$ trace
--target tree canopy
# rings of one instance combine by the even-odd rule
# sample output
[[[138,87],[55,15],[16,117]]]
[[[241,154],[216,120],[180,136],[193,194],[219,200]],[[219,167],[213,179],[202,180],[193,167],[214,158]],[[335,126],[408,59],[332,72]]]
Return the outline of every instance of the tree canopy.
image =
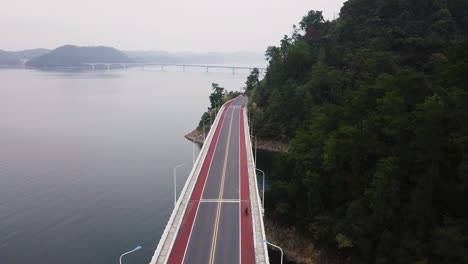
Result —
[[[234,91],[228,91],[216,83],[212,83],[212,92],[209,97],[210,105],[207,112],[203,113],[198,125],[197,130],[203,130],[204,127],[207,133],[211,127],[211,124],[216,116],[221,106],[226,102],[240,95],[240,92]]]
[[[325,22],[320,11],[309,11],[293,29],[293,36],[284,36],[279,47],[269,46],[265,54],[269,62],[265,78],[257,84],[249,79],[250,107],[258,137],[291,142],[291,151],[277,155],[275,166],[274,179],[266,205],[271,217],[283,224],[294,225],[314,240],[336,250],[352,263],[468,263],[468,75],[467,2],[463,0],[349,0],[344,5],[338,19]]]

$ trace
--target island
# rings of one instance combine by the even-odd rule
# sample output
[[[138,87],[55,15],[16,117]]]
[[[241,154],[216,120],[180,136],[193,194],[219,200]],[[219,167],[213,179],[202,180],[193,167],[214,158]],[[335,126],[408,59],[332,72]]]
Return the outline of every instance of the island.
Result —
[[[64,45],[48,53],[30,60],[25,64],[29,67],[38,68],[73,67],[84,67],[84,63],[131,63],[132,61],[126,54],[112,47],[97,46],[83,47],[71,45]]]

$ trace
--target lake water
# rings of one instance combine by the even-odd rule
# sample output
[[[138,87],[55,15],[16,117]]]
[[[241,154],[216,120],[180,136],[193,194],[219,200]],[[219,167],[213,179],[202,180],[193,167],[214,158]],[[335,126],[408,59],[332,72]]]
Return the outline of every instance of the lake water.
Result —
[[[247,72],[238,72],[233,76],[229,70],[207,73],[203,71],[182,72],[178,69],[166,68],[162,73],[158,68],[134,69],[88,72],[50,72],[20,69],[10,70],[0,69],[0,264],[49,264],[118,263],[119,255],[141,244],[143,249],[125,257],[123,263],[144,264],[150,261],[173,207],[173,166],[186,162],[185,166],[178,169],[178,185],[181,190],[192,164],[192,143],[182,137],[197,125],[202,112],[206,110],[212,82],[216,82],[229,90],[237,90],[244,85]]]

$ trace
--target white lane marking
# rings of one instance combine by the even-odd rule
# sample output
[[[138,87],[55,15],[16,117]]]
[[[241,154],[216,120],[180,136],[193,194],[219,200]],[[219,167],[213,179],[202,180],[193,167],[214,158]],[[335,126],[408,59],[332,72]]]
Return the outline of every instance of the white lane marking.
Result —
[[[229,153],[229,149],[231,142],[230,142],[234,112],[236,111],[232,110],[231,115],[228,135],[227,140],[225,156],[223,166],[222,176],[220,188],[219,197],[218,199],[222,199],[223,197],[225,180],[226,176],[227,165]],[[215,220],[214,235],[213,233],[210,261],[211,264],[214,264],[217,244],[217,239],[219,228],[219,224],[221,215],[222,203],[218,203],[216,219]]]
[[[209,203],[240,203],[241,201],[237,199],[204,199],[200,200],[201,204],[202,202]]]
[[[212,158],[207,172],[207,176],[204,183],[202,192],[200,197],[203,197],[203,195],[205,188],[210,172],[212,164],[216,151],[218,147],[218,142],[221,137],[221,135],[223,128],[225,124],[227,113],[230,107],[229,106],[224,114],[224,118],[221,125],[220,132],[216,141],[215,149],[214,149]],[[191,236],[193,232],[193,229],[196,223],[198,213],[200,206],[200,204],[198,204],[193,224],[192,225],[189,237],[186,245],[182,262],[183,264],[185,261],[186,253],[191,240]]]

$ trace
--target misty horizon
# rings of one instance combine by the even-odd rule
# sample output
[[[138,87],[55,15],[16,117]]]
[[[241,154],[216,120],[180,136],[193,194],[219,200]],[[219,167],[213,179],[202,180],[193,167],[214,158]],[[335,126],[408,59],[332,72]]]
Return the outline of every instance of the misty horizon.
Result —
[[[183,1],[167,2],[138,0],[131,3],[122,0],[108,1],[98,1],[84,0],[79,2],[50,0],[35,2],[20,0],[6,3],[0,11],[0,35],[9,37],[3,39],[1,49],[9,51],[16,51],[39,48],[52,49],[68,44],[80,46],[111,46],[123,51],[165,51],[173,53],[186,52],[201,53],[216,52],[231,53],[241,51],[264,53],[268,46],[277,45],[282,37],[291,33],[293,24],[297,24],[308,10],[322,10],[326,20],[331,20],[337,16],[343,4],[343,0],[326,1],[322,0],[315,1],[299,0],[293,3],[279,0],[261,0],[253,2],[243,0],[234,2],[209,0],[199,1]]]
[[[264,55],[264,52],[245,50],[221,51],[200,51],[180,50],[176,50],[172,51],[159,49],[136,50],[128,49],[121,49],[115,46],[111,45],[76,45],[72,43],[66,43],[53,48],[35,47],[28,48],[24,49],[19,49],[13,50],[0,47],[0,51],[13,52],[19,52],[38,49],[43,50],[49,50],[51,51],[60,47],[67,46],[91,47],[104,47],[115,48],[123,52],[153,52],[157,53],[176,54],[195,54],[199,55],[210,54],[226,54],[245,53],[260,54]]]

